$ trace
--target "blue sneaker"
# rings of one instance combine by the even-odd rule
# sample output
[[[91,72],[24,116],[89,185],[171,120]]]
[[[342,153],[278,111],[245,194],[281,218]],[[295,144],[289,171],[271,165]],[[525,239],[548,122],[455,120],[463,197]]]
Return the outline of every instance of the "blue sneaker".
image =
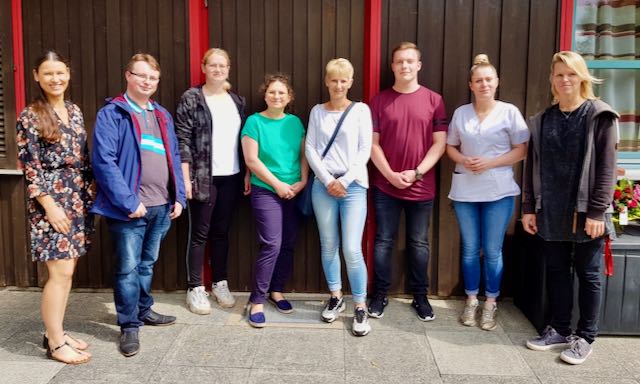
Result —
[[[569,343],[568,338],[559,334],[553,327],[547,326],[543,331],[540,336],[534,338],[526,342],[526,346],[530,349],[538,351],[545,351],[556,347],[563,346],[567,346]]]

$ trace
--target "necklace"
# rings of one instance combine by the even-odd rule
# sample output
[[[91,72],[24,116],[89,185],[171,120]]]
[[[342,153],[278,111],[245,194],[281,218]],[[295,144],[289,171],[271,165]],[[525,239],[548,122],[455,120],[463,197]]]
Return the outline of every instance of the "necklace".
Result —
[[[575,110],[573,110],[568,112],[562,111],[560,108],[559,110],[565,118],[565,119],[569,119],[569,118]]]

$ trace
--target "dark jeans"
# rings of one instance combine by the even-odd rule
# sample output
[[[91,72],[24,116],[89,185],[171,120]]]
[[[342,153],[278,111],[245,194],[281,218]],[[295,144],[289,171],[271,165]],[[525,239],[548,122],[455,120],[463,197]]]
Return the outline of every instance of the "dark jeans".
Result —
[[[580,315],[576,330],[576,334],[589,342],[593,342],[597,334],[597,326],[601,296],[601,270],[604,240],[600,238],[585,243],[565,242],[541,241],[541,247],[540,252],[546,257],[547,290],[550,302],[551,318],[551,325],[560,335],[567,336],[571,334],[571,321],[573,305],[573,278],[572,263],[579,282],[578,302]]]
[[[146,317],[154,303],[151,293],[151,286],[153,275],[153,267],[158,258],[161,241],[169,230],[171,223],[169,216],[169,204],[148,207],[145,217],[124,221],[113,219],[107,219],[108,227],[112,238],[115,255],[114,298],[118,324],[122,329],[137,328],[143,324],[142,319]]]
[[[377,227],[374,250],[374,288],[376,294],[386,295],[391,284],[391,263],[395,240],[398,230],[401,211],[404,210],[406,219],[406,241],[407,251],[406,255],[409,269],[409,283],[411,291],[414,295],[426,295],[428,286],[427,270],[429,255],[428,230],[431,213],[433,206],[433,201],[412,201],[395,198],[374,187],[374,201]]]
[[[210,262],[213,273],[212,280],[216,282],[227,279],[227,264],[229,245],[228,235],[234,213],[242,189],[242,175],[218,176],[212,178],[209,201],[205,202],[189,200],[190,234],[190,247],[187,259],[187,268],[188,286],[191,288],[203,285],[202,273],[207,240],[210,240]]]
[[[250,301],[255,304],[266,303],[268,291],[282,292],[293,267],[293,257],[298,229],[299,212],[295,200],[283,200],[276,194],[264,188],[252,184],[251,202],[255,219],[259,245],[259,253],[255,262],[254,275],[255,279]]]

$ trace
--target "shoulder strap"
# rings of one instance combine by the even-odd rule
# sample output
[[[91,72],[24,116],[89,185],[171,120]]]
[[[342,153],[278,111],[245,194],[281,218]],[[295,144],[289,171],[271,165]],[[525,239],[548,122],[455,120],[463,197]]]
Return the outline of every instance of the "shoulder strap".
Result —
[[[343,122],[349,112],[356,103],[352,102],[346,109],[339,120],[337,124],[333,134],[322,155],[322,158],[324,158],[328,152],[334,141]]]

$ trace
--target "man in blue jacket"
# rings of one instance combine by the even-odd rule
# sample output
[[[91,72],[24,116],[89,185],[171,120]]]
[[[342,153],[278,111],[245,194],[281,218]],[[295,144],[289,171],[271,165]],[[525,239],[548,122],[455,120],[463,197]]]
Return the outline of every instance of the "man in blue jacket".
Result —
[[[157,89],[160,77],[160,67],[155,58],[148,54],[136,54],[130,60],[125,71],[127,86],[126,93],[107,101],[106,105],[98,111],[94,130],[92,160],[97,183],[97,197],[92,212],[105,216],[112,238],[116,259],[114,283],[114,298],[119,326],[121,327],[120,350],[124,356],[134,356],[140,349],[138,329],[143,324],[161,326],[175,323],[176,317],[159,314],[151,309],[153,302],[151,287],[154,265],[158,258],[160,243],[168,231],[172,220],[179,216],[186,204],[181,164],[172,118],[164,108],[150,99]]]

